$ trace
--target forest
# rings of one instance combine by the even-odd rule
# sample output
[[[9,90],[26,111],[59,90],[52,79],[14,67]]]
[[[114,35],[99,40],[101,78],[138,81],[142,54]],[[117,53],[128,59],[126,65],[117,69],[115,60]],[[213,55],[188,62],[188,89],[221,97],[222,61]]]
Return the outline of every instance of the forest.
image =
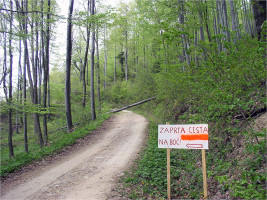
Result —
[[[209,198],[218,197],[222,199],[266,199],[266,126],[260,129],[254,129],[254,120],[266,112],[266,1],[256,0],[141,0],[119,1],[116,7],[111,6],[100,0],[70,0],[63,3],[69,5],[64,17],[58,0],[0,0],[1,25],[0,30],[0,91],[1,179],[31,162],[56,153],[98,127],[113,114],[110,111],[147,99],[152,101],[133,107],[133,111],[143,115],[149,120],[149,134],[146,147],[132,170],[121,178],[121,192],[125,199],[166,199],[166,178],[165,149],[157,149],[157,125],[169,123],[176,124],[209,124],[209,149],[207,153],[207,170],[209,190]],[[202,189],[201,156],[197,150],[179,150],[171,152],[173,199],[199,199],[203,197]],[[64,25],[63,36],[57,33],[59,24]],[[59,45],[58,39],[64,40],[64,45]]]

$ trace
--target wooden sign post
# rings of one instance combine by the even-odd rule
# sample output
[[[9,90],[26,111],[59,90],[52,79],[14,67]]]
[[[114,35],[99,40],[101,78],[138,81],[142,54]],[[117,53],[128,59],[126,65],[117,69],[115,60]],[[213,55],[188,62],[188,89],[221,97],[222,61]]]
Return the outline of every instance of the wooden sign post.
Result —
[[[202,149],[202,162],[203,178],[204,198],[207,198],[207,185],[206,166],[205,149],[208,149],[208,124],[198,124],[176,125],[172,125],[166,124],[168,125],[158,125],[158,148],[167,148],[167,193],[168,199],[171,199],[170,178],[170,148],[187,149]]]
[[[167,192],[168,200],[172,199],[171,198],[171,192],[170,187],[171,189],[170,184],[170,150],[172,149],[167,148]]]
[[[204,195],[204,199],[208,198],[207,197],[207,183],[206,168],[206,162],[205,153],[205,149],[202,149],[202,162],[203,178],[203,183]]]

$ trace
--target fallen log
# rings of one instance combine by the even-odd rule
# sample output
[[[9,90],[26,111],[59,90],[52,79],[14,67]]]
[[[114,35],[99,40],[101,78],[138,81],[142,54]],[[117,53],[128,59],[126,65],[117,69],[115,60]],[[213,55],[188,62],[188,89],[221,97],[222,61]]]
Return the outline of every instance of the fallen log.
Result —
[[[108,113],[114,113],[119,112],[126,109],[139,105],[155,99],[157,98],[155,97],[154,97],[141,101],[138,102],[124,107],[119,109],[109,111]]]

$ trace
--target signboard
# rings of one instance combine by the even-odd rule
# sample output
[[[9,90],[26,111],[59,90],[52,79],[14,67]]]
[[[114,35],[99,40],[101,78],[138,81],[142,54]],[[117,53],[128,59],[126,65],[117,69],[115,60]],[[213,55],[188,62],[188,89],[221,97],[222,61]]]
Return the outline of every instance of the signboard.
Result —
[[[208,124],[187,124],[185,125],[158,125],[158,148],[169,148],[188,149],[208,149]]]

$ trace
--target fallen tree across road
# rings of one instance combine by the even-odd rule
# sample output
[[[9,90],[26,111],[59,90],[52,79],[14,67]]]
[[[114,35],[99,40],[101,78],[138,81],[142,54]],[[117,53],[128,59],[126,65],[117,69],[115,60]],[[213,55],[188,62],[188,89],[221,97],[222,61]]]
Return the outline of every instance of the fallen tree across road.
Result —
[[[108,113],[114,113],[119,112],[126,109],[139,105],[155,99],[157,98],[155,97],[154,97],[141,101],[138,102],[124,107],[119,109],[109,111]]]

